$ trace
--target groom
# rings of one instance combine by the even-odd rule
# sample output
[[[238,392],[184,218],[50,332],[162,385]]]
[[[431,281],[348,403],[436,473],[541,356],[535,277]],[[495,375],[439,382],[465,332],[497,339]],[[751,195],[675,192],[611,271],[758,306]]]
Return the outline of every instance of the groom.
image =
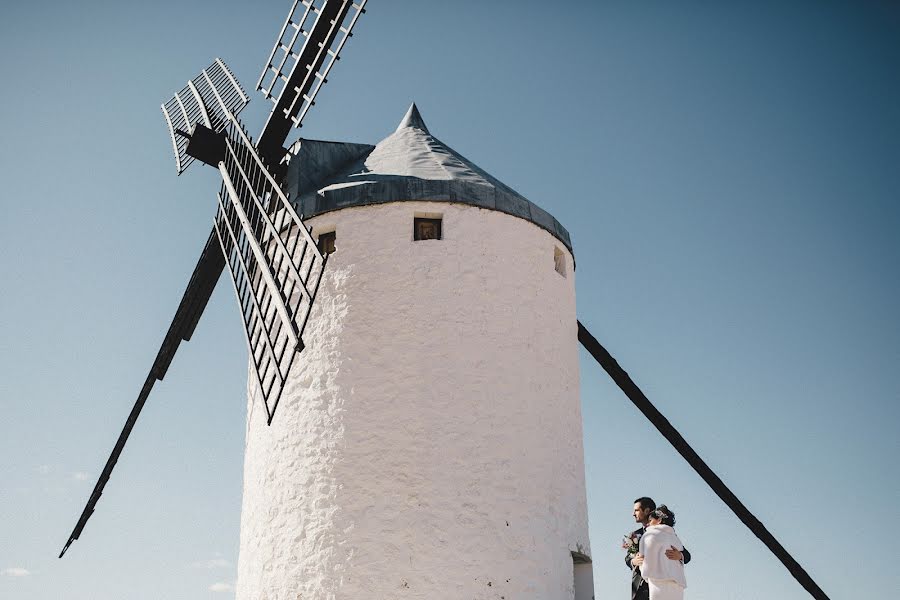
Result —
[[[643,558],[640,554],[636,555],[627,554],[625,560],[626,565],[632,570],[632,600],[649,600],[649,591],[647,583],[643,580],[639,567],[643,562]],[[632,535],[637,539],[642,536],[649,521],[649,516],[656,508],[656,504],[650,497],[641,497],[634,501],[633,515],[636,522],[641,524],[640,528],[634,531]],[[667,558],[671,560],[679,560],[686,564],[690,561],[691,556],[687,549],[680,551],[671,546],[665,553]]]

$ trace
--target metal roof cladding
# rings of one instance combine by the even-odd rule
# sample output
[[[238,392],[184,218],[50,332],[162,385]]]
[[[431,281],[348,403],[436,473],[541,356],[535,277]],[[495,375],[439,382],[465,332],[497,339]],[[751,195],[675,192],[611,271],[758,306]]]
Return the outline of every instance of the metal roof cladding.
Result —
[[[556,237],[572,252],[570,234],[554,217],[450,148],[430,133],[417,107],[413,102],[394,133],[375,145],[299,139],[289,150],[286,191],[299,212],[306,218],[343,208],[391,202],[420,200],[461,203],[506,213],[531,221]]]

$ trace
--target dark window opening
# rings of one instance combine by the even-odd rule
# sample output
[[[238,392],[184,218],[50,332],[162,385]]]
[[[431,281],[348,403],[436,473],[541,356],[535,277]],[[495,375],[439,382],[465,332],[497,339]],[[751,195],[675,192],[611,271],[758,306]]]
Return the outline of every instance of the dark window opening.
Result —
[[[442,239],[442,219],[438,218],[414,218],[414,240],[438,240]]]
[[[573,561],[573,580],[574,600],[594,600],[594,592],[592,566],[590,557],[578,552],[571,552]]]
[[[318,238],[317,246],[320,252],[324,255],[330,254],[335,252],[336,248],[335,241],[336,243],[336,232],[321,233]]]

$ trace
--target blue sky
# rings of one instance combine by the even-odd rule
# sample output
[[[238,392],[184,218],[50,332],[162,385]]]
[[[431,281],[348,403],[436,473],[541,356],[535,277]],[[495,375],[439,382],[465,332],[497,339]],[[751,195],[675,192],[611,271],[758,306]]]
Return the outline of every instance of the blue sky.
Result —
[[[881,532],[900,499],[898,482],[900,246],[900,9],[890,2],[372,2],[303,128],[304,137],[374,143],[390,133],[414,99],[434,135],[556,216],[571,232],[577,257],[578,315],[719,475],[835,600],[900,588],[896,549]],[[0,24],[0,172],[4,186],[0,224],[0,410],[0,597],[17,599],[228,598],[237,560],[247,358],[232,290],[221,282],[191,342],[182,346],[165,380],[158,384],[93,518],[64,560],[57,559],[150,366],[210,228],[218,174],[198,167],[177,178],[159,105],[216,56],[221,56],[251,89],[290,3],[162,2],[21,3],[4,8]],[[617,542],[631,527],[631,500],[646,493],[676,509],[679,533],[695,557],[687,571],[691,599],[801,599],[807,596],[583,352],[582,393],[591,533],[597,599],[626,598],[628,577]],[[257,94],[242,116],[255,134],[269,105]]]

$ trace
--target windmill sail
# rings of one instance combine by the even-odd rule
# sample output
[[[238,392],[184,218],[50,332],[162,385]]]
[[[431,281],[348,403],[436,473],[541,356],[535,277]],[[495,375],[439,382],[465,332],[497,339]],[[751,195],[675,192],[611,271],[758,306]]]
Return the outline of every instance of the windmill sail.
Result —
[[[240,306],[246,340],[257,384],[267,411],[267,419],[270,425],[294,357],[303,349],[302,335],[317,292],[326,261],[309,232],[257,153],[249,137],[235,119],[227,132],[225,159],[219,166],[223,178],[215,227]]]
[[[179,176],[195,159],[187,153],[189,136],[195,125],[199,123],[216,132],[222,131],[229,122],[229,115],[238,115],[249,102],[249,99],[234,76],[222,60],[217,58],[212,64],[187,83],[187,86],[162,105],[162,110],[167,123],[175,155],[177,172]]]
[[[830,600],[826,594],[803,568],[711,469],[675,428],[650,401],[628,374],[580,321],[577,321],[577,339],[632,402],[660,432],[673,447],[689,464],[714,492],[732,511],[766,546],[784,565],[798,582],[817,600]]]
[[[264,157],[274,161],[274,152],[283,152],[280,146],[293,126],[300,127],[305,116],[314,103],[317,95],[339,55],[360,15],[364,13],[366,0],[295,0],[257,83],[257,89],[275,104],[260,136],[259,150]],[[273,146],[277,139],[278,147]]]
[[[96,506],[156,380],[162,380],[181,342],[189,340],[208,302],[227,261],[239,301],[255,372],[271,423],[289,366],[302,347],[301,337],[326,261],[263,162],[278,166],[285,153],[283,146],[292,124],[300,125],[367,1],[297,0],[293,5],[266,67],[283,84],[274,93],[272,84],[264,92],[276,104],[261,133],[255,149],[235,119],[250,100],[225,63],[218,58],[162,106],[173,147],[178,175],[196,159],[187,152],[193,129],[199,124],[218,134],[229,128],[223,185],[217,217],[186,290],[142,388],[102,472],[74,528],[61,551],[60,559],[78,537]],[[292,40],[286,45],[281,43],[286,34]]]
[[[93,513],[95,507],[106,485],[155,382],[163,379],[181,342],[190,340],[193,332],[219,278],[225,262],[213,231],[209,236],[180,303],[151,368],[110,455],[73,530],[59,555],[60,559],[73,542],[78,539],[87,521]]]

